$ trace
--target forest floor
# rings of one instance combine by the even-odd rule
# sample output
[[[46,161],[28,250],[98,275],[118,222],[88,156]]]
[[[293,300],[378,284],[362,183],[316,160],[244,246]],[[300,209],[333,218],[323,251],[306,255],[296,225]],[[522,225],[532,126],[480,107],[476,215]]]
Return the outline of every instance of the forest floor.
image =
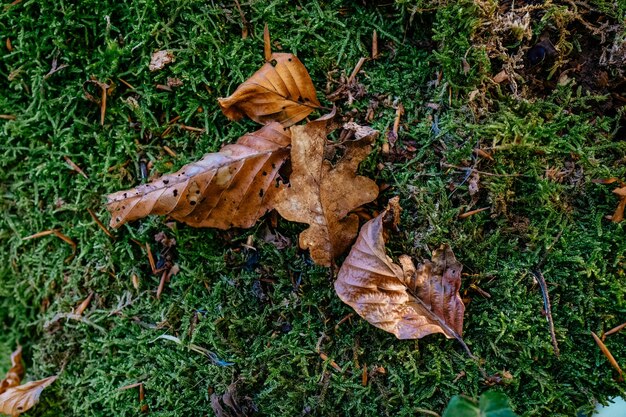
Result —
[[[274,1],[235,2],[150,0],[123,1],[23,0],[0,6],[0,375],[10,367],[10,352],[22,345],[29,380],[60,374],[28,416],[136,416],[141,409],[151,415],[212,416],[211,395],[232,392],[247,415],[288,416],[416,416],[424,409],[440,414],[454,394],[476,397],[489,388],[505,392],[519,416],[573,416],[626,391],[592,337],[626,321],[625,222],[610,221],[619,201],[612,185],[593,180],[626,177],[626,3],[618,1],[420,2]],[[403,342],[362,320],[335,295],[329,270],[314,265],[298,245],[298,233],[306,227],[269,216],[249,230],[195,229],[155,215],[105,233],[90,214],[108,224],[104,196],[178,168],[256,128],[252,121],[230,122],[221,112],[216,98],[228,95],[263,64],[263,25],[268,23],[275,51],[294,52],[309,70],[323,106],[336,105],[345,117],[380,130],[380,139],[360,170],[380,185],[382,195],[364,208],[370,215],[383,208],[390,197],[399,196],[403,210],[399,231],[388,244],[392,257],[404,253],[422,259],[443,243],[450,244],[464,269],[461,293],[466,303],[464,339],[492,378],[487,381],[457,343],[438,334]],[[152,273],[145,247],[149,246],[158,265],[166,259],[181,269],[156,297],[161,275]],[[540,270],[547,283],[559,357],[555,354],[536,271]],[[605,343],[619,364],[626,367],[626,331],[607,337]],[[155,73],[147,69],[153,51],[171,50],[176,61]],[[361,57],[372,58],[373,31],[377,31],[377,57],[366,60],[351,84],[346,81]],[[76,248],[53,234],[27,240],[33,234],[53,229],[72,240]],[[80,316],[70,314],[92,293],[91,302]],[[393,128],[400,103],[403,108],[396,136]],[[175,246],[164,246],[159,232],[176,241]],[[145,395],[140,404],[138,388],[119,389],[141,383]],[[103,110],[100,83],[109,85]],[[179,87],[168,87],[168,77],[182,81]]]

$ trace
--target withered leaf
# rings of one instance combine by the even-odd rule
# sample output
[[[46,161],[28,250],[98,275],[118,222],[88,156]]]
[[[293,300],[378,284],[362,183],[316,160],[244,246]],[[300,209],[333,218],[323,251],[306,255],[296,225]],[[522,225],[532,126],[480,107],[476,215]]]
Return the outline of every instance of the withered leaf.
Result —
[[[107,208],[112,215],[110,226],[116,228],[127,222],[141,218],[151,214],[168,214],[173,218],[194,227],[210,227],[224,229],[235,227],[247,228],[252,226],[260,217],[273,208],[274,199],[283,186],[279,179],[279,170],[289,155],[290,132],[285,130],[279,123],[271,123],[256,132],[247,134],[239,138],[235,144],[226,145],[218,152],[205,155],[201,160],[187,165],[175,173],[166,175],[150,183],[108,195]]]
[[[4,393],[8,389],[15,386],[18,386],[20,383],[25,371],[22,361],[22,349],[20,345],[11,355],[11,367],[7,373],[5,377],[0,383],[0,394]]]
[[[399,259],[402,266],[395,264],[385,253],[385,223],[399,208],[398,201],[394,199],[386,210],[363,226],[356,242],[341,268],[335,283],[335,290],[342,301],[349,305],[362,317],[375,326],[393,334],[400,339],[417,339],[433,333],[441,333],[450,338],[456,338],[467,349],[461,338],[463,322],[464,305],[459,294],[462,265],[458,262],[449,246],[445,245],[434,251],[431,262],[427,260],[416,268],[408,256],[404,255]]]
[[[12,416],[17,416],[27,411],[36,405],[43,390],[54,382],[57,378],[57,376],[52,376],[40,380],[29,382],[23,385],[9,388],[3,393],[0,396],[0,413]]]
[[[330,266],[336,257],[345,251],[357,235],[359,223],[358,216],[349,212],[373,200],[378,196],[378,188],[375,182],[368,178],[357,175],[358,166],[367,156],[371,149],[371,144],[378,134],[374,129],[355,126],[355,140],[345,142],[345,151],[343,157],[333,167],[330,161],[324,159],[324,149],[327,134],[331,128],[333,113],[302,126],[291,126],[292,140],[291,156],[293,169],[290,179],[290,187],[281,191],[277,199],[276,210],[287,220],[310,224],[310,227],[300,234],[299,244],[302,249],[309,249],[311,257],[318,265]]]
[[[172,63],[175,59],[173,54],[169,51],[165,50],[159,50],[161,51],[154,52],[151,57],[151,60],[149,64],[149,70],[153,72],[164,68],[168,64]]]
[[[223,112],[230,120],[239,120],[245,115],[257,122],[263,124],[274,121],[278,122],[288,127],[306,118],[312,111],[320,106],[313,83],[306,69],[302,63],[295,55],[288,53],[272,53],[267,61],[256,73],[237,88],[233,94],[226,98],[218,99]],[[270,52],[269,41],[269,35],[266,28],[266,55]]]

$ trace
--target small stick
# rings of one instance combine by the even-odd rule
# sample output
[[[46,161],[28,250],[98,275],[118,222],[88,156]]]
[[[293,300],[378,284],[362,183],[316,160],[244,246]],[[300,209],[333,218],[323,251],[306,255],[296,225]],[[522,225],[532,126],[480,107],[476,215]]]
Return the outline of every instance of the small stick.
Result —
[[[372,33],[372,49],[371,53],[372,59],[376,60],[379,56],[378,47],[378,40],[377,31],[374,29]]]
[[[113,236],[111,233],[98,218],[95,213],[94,211],[89,208],[87,210],[97,225],[108,237],[113,238]]]
[[[464,219],[489,209],[489,207],[485,207],[483,208],[477,209],[466,212],[465,213],[459,214],[458,218],[460,219]]]
[[[623,381],[623,373],[617,362],[611,353],[608,349],[600,339],[594,332],[590,332],[602,352],[608,360],[612,367],[617,371],[619,375],[618,380],[619,382]]]
[[[626,328],[626,323],[623,323],[611,329],[603,334],[602,339],[603,340],[605,340],[606,336],[616,333],[620,331],[625,328]]]
[[[144,402],[145,398],[145,395],[144,386],[142,382],[139,386],[139,399],[140,403]],[[146,404],[142,404],[140,407],[140,409],[142,413],[147,413],[148,411],[148,405]]]
[[[156,274],[157,272],[156,266],[151,250],[150,246],[146,241],[145,246],[150,266],[153,274]]]
[[[366,62],[367,58],[363,57],[361,58],[360,58],[352,72],[347,81],[348,84],[352,83],[354,80],[356,76],[361,69],[362,65]]]
[[[330,360],[329,364],[337,371],[339,372],[343,372],[342,368],[333,360]],[[325,353],[321,352],[320,353],[320,358],[325,361],[329,360],[328,356]]]
[[[266,23],[264,27],[264,57],[266,62],[270,62],[272,54],[271,42],[269,30],[267,23]]]
[[[84,171],[68,157],[64,155],[64,159],[69,166],[75,171],[82,175],[84,178],[88,179],[88,177]]]
[[[94,293],[90,291],[90,293],[86,299],[82,301],[78,307],[76,309],[74,313],[78,316],[81,316],[82,314],[89,305],[93,297]]]
[[[555,333],[553,320],[551,311],[551,307],[548,290],[547,288],[547,284],[543,275],[539,269],[531,271],[539,283],[542,294],[544,305],[544,309],[546,313],[546,318],[549,325],[549,329],[551,337],[554,350],[556,356],[559,357],[560,352],[558,346]]]
[[[15,115],[1,114],[0,115],[0,119],[5,120],[16,120],[16,116]]]

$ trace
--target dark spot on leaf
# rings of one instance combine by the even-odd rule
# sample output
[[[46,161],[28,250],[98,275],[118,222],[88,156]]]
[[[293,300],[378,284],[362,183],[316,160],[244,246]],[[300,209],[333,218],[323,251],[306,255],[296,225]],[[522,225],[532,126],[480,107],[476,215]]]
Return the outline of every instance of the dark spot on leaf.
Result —
[[[176,189],[173,190],[173,195],[176,197],[178,194],[178,190]]]
[[[291,62],[292,62],[292,58],[289,58],[288,61]]]
[[[196,201],[191,200],[189,203],[189,204],[193,206],[194,205],[196,205]]]
[[[165,179],[164,178],[163,182],[166,186],[169,182],[169,180]]]
[[[303,100],[302,96],[299,96],[297,100],[299,103],[303,103],[304,100]]]
[[[262,197],[263,197],[264,193],[263,189],[260,189],[259,192],[259,196]]]
[[[277,64],[277,61],[274,59],[273,58],[270,62],[270,63],[274,68]]]
[[[266,176],[267,174],[266,170],[265,172],[264,170],[262,173],[263,176]]]

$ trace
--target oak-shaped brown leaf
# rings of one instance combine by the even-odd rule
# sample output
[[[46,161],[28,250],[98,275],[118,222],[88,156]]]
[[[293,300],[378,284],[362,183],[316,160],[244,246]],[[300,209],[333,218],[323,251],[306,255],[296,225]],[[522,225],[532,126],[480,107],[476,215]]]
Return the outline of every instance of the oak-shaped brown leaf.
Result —
[[[11,367],[2,381],[0,381],[0,394],[4,393],[8,389],[15,386],[19,385],[24,374],[25,370],[22,361],[22,349],[20,345],[11,355]]]
[[[367,156],[371,150],[371,144],[378,134],[374,129],[362,127],[354,127],[356,140],[344,141],[345,151],[343,157],[333,166],[324,156],[326,137],[332,124],[333,113],[302,126],[291,126],[292,142],[291,154],[292,168],[289,187],[280,192],[275,209],[287,220],[310,224],[309,228],[302,232],[299,237],[299,244],[302,249],[308,249],[314,262],[323,266],[331,266],[335,258],[346,250],[357,235],[359,223],[358,215],[349,213],[364,204],[372,201],[378,196],[378,188],[375,182],[368,178],[357,175],[358,166]]]
[[[334,285],[339,298],[350,306],[362,317],[375,326],[393,334],[400,339],[417,339],[433,333],[443,333],[446,337],[458,339],[469,352],[461,337],[463,324],[464,305],[459,294],[462,265],[458,262],[449,246],[445,245],[434,251],[431,262],[427,260],[415,268],[410,258],[404,254],[400,259],[401,266],[393,262],[386,254],[384,237],[386,220],[394,216],[394,211],[400,209],[397,200],[392,200],[388,209],[362,227],[359,236],[350,253],[342,265]]]
[[[290,133],[278,123],[271,123],[256,132],[247,134],[239,138],[235,144],[226,145],[218,152],[205,155],[201,160],[185,166],[175,173],[166,175],[152,182],[129,190],[121,191],[108,195],[107,208],[112,215],[110,226],[116,228],[127,222],[141,218],[151,214],[168,214],[173,218],[194,227],[210,227],[224,229],[235,227],[247,228],[252,226],[260,217],[273,208],[274,198],[283,186],[278,174],[279,170],[289,155]]]
[[[54,382],[57,378],[57,375],[39,380],[30,382],[20,386],[15,386],[8,389],[0,395],[0,413],[12,416],[17,416],[27,411],[36,405],[43,390]]]
[[[271,53],[270,57],[266,57],[266,63],[228,97],[218,99],[220,107],[226,116],[232,120],[239,120],[245,115],[257,122],[263,124],[274,121],[278,122],[286,126],[290,126],[304,119],[314,110],[320,106],[313,83],[306,69],[300,60],[294,55],[290,53]],[[269,45],[269,35],[266,28],[266,56],[271,52]]]

